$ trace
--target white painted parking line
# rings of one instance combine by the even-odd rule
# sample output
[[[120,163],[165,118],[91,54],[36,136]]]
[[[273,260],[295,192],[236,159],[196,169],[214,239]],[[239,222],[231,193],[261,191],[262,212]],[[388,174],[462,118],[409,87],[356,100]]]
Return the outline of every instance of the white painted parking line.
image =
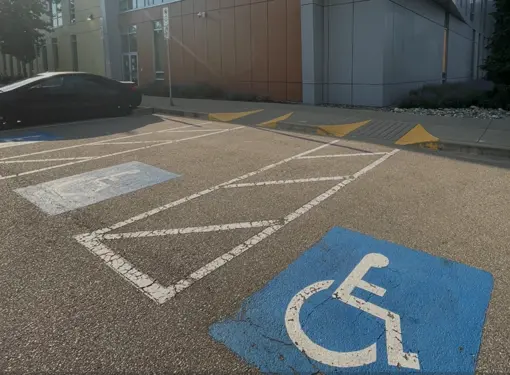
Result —
[[[246,229],[264,227],[268,227],[276,224],[278,220],[265,220],[263,221],[246,222],[227,224],[203,226],[182,228],[161,230],[145,231],[131,232],[101,235],[97,238],[108,240],[131,238],[154,237],[172,235],[195,233],[204,233],[224,231],[240,229]]]
[[[361,153],[341,154],[319,155],[316,155],[300,157],[299,159],[310,159],[329,158],[348,157],[367,156],[371,156],[384,155],[388,153],[386,152],[374,152],[372,153],[369,152],[365,153]]]
[[[6,164],[27,163],[36,163],[47,162],[66,161],[83,160],[87,160],[92,158],[94,157],[76,157],[72,158],[63,158],[43,159],[39,159],[31,160],[33,159],[14,160],[0,161],[0,164]]]
[[[41,141],[26,141],[22,142],[0,142],[0,149],[14,147],[28,145],[36,143],[38,143]]]
[[[299,158],[301,156],[309,154],[336,143],[340,140],[334,140],[330,142],[293,156],[272,164],[268,165],[257,170],[243,175],[223,183],[217,185],[164,205],[138,215],[109,227],[94,231],[93,234],[96,235],[103,234],[149,217],[192,200],[203,196],[213,192],[227,185],[230,185],[237,182],[271,169],[295,159]]]
[[[230,185],[224,186],[224,188],[239,188],[257,186],[278,185],[287,184],[302,183],[315,182],[334,181],[343,180],[348,178],[351,176],[333,176],[331,177],[326,177],[308,178],[289,180],[285,180],[265,181],[249,183],[232,184]]]
[[[263,240],[275,233],[287,224],[300,217],[330,197],[342,188],[368,172],[399,151],[397,149],[385,154],[380,158],[313,199],[282,219],[253,222],[265,229],[191,274],[173,285],[166,287],[161,285],[153,278],[137,269],[128,261],[101,242],[102,239],[114,240],[119,239],[171,235],[186,233],[239,229],[239,226],[246,226],[253,225],[253,223],[226,224],[203,227],[196,227],[151,231],[144,231],[113,234],[106,234],[112,231],[195,199],[201,197],[242,180],[316,151],[339,141],[335,140],[329,143],[282,160],[210,188],[146,212],[106,228],[100,229],[90,233],[75,236],[76,240],[94,254],[98,256],[112,269],[119,274],[147,296],[160,304],[165,302],[193,284],[248,250]]]
[[[391,152],[383,156],[366,167],[357,172],[351,177],[341,182],[288,215],[283,219],[283,223],[274,225],[265,229],[259,233],[253,236],[241,244],[207,264],[191,274],[186,278],[181,280],[174,285],[167,288],[167,298],[157,302],[161,303],[181,292],[209,274],[245,252],[266,238],[270,236],[292,221],[298,218],[333,195],[341,189],[374,168],[399,151],[397,148]],[[161,290],[157,295],[161,295]]]
[[[152,131],[148,132],[139,133],[132,135],[125,136],[113,138],[105,140],[97,141],[89,143],[81,144],[74,145],[45,150],[24,154],[7,157],[3,158],[0,158],[0,161],[9,160],[25,157],[60,151],[77,148],[88,146],[94,146],[100,144],[104,144],[104,142],[114,141],[136,137],[153,134],[157,132]],[[174,129],[181,129],[190,127],[192,126],[181,126]]]
[[[219,130],[223,130],[220,128],[221,129],[216,128],[218,129],[198,129],[180,130],[162,130],[157,132],[160,133],[164,133],[162,132],[172,133],[191,132],[210,132]]]
[[[241,129],[244,129],[243,125],[235,128],[226,129],[216,132],[204,134],[199,135],[180,139],[167,141],[162,143],[154,144],[133,149],[121,151],[109,154],[98,156],[93,157],[85,160],[79,160],[35,170],[28,171],[10,175],[0,176],[0,180],[9,179],[32,174],[39,173],[45,171],[72,165],[105,158],[120,155],[148,149],[155,147],[177,143],[210,136]]]
[[[160,143],[166,141],[164,140],[148,140],[146,141],[133,141],[109,142],[104,142],[100,144],[96,144],[99,145],[120,145],[137,144],[141,144]]]

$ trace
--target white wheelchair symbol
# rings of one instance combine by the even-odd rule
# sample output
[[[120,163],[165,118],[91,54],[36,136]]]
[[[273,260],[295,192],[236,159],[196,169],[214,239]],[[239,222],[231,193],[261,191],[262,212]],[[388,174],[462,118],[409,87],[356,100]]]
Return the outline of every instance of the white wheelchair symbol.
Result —
[[[336,299],[385,321],[385,327],[388,365],[414,369],[421,369],[417,353],[407,353],[403,351],[401,327],[399,315],[366,301],[356,297],[351,294],[354,288],[360,288],[382,297],[387,290],[378,286],[367,282],[362,279],[371,267],[380,268],[386,267],[389,263],[388,258],[382,254],[372,253],[366,255],[347,277],[343,283],[334,291],[333,296]],[[317,344],[310,339],[303,330],[300,323],[300,311],[306,300],[316,293],[329,289],[335,280],[326,280],[317,282],[306,287],[293,297],[287,308],[285,316],[285,323],[288,334],[295,345],[310,358],[330,366],[345,368],[362,366],[375,362],[377,358],[376,343],[357,351],[343,352],[331,351]]]

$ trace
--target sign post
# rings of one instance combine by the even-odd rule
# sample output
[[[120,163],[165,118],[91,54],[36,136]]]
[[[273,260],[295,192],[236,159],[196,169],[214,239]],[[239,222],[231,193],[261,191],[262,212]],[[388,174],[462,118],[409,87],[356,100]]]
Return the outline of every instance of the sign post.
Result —
[[[170,42],[171,44],[170,35],[169,12],[169,8],[164,6],[163,11],[163,24],[164,38],[166,42],[167,50],[168,81],[169,87],[169,93],[170,105],[173,106],[172,86],[171,71],[171,63],[170,59],[171,55],[170,50]]]

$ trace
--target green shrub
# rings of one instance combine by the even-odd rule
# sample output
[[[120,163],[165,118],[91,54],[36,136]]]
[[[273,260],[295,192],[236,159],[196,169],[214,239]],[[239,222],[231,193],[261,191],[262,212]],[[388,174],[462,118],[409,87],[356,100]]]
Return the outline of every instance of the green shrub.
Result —
[[[398,106],[406,108],[418,107],[423,108],[467,108],[474,105],[475,106],[487,108],[497,108],[510,109],[510,86],[504,85],[494,85],[487,81],[479,81],[426,85],[421,88],[410,91],[409,95]]]
[[[476,104],[479,98],[486,93],[486,90],[479,88],[474,85],[467,83],[448,83],[446,84],[442,84],[426,85],[421,88],[410,91],[409,96],[400,103],[401,107],[443,108],[449,107],[458,108],[465,108]]]
[[[486,94],[479,98],[477,105],[481,107],[488,108],[501,108],[506,110],[510,110],[510,85],[496,85],[493,90],[486,93]]]

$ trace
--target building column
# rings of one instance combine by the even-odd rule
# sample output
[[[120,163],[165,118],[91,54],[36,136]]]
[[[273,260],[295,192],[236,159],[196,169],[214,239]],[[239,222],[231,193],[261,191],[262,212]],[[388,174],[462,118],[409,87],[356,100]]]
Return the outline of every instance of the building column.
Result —
[[[101,33],[104,51],[105,67],[105,75],[110,78],[120,80],[122,79],[122,66],[121,45],[119,25],[119,4],[118,0],[101,0]]]
[[[321,104],[323,101],[323,58],[324,54],[323,50],[324,18],[324,13],[323,0],[301,0],[301,30],[302,52],[302,79],[303,103],[308,104]]]

